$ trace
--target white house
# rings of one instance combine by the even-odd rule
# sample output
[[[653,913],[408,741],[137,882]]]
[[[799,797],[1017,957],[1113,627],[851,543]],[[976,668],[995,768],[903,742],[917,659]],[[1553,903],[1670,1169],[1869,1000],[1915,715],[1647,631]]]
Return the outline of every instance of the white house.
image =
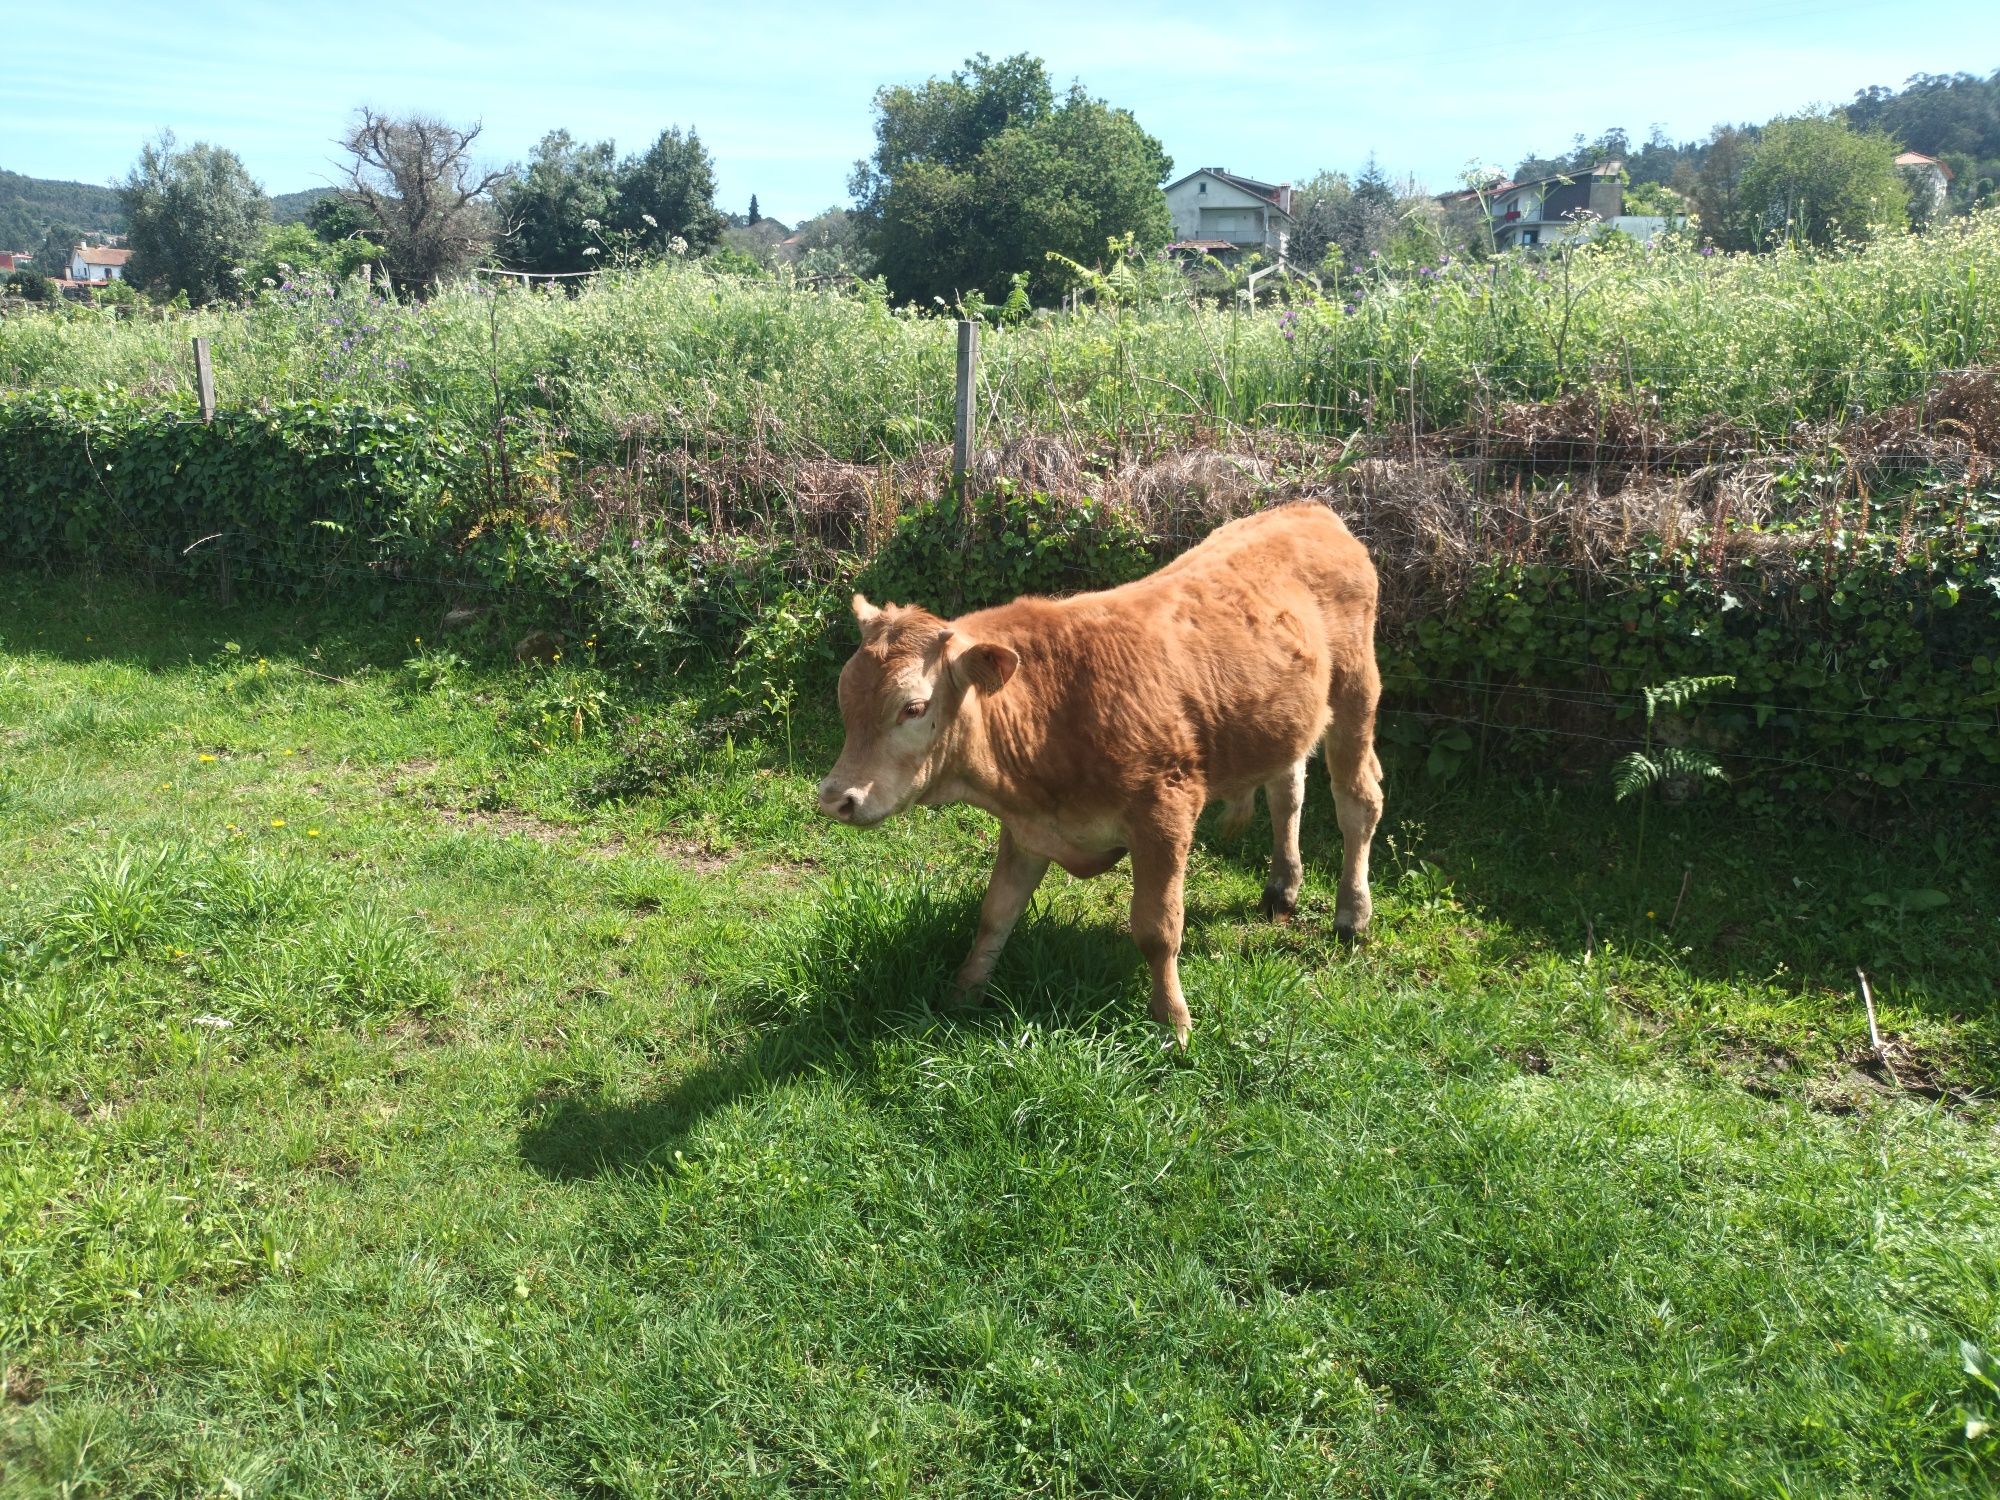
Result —
[[[1291,183],[1272,184],[1235,175],[1222,168],[1203,168],[1169,184],[1164,190],[1173,224],[1174,240],[1169,249],[1211,254],[1226,262],[1250,252],[1259,250],[1275,260],[1294,226]]]
[[[1895,164],[1903,173],[1910,186],[1913,205],[1928,213],[1935,213],[1945,204],[1953,174],[1950,168],[1936,159],[1911,151],[1905,151],[1894,157]]]
[[[67,273],[69,280],[100,283],[123,279],[125,266],[132,252],[128,249],[79,245],[73,249]]]

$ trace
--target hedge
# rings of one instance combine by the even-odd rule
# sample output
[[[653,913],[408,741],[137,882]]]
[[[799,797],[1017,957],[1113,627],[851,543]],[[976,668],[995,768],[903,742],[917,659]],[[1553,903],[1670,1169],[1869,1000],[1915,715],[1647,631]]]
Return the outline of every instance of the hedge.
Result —
[[[739,532],[569,526],[559,505],[495,506],[479,445],[439,435],[416,413],[296,402],[221,414],[207,425],[190,409],[148,407],[130,396],[75,391],[0,395],[0,541],[11,564],[66,569],[81,565],[216,582],[226,561],[234,588],[271,594],[340,590],[394,579],[444,590],[503,589],[554,621],[586,628],[627,661],[700,650],[737,654],[770,610],[808,618],[796,662],[827,659],[826,641],[845,638],[844,590],[853,584],[955,610],[1027,592],[1111,585],[1158,565],[1162,547],[1113,506],[1005,488],[964,508],[938,501],[907,511],[870,559]],[[1488,746],[1541,765],[1606,764],[1635,732],[1643,687],[1679,676],[1731,674],[1736,683],[1662,731],[1718,753],[1741,797],[1837,792],[1986,798],[2000,781],[2000,492],[1976,477],[1912,487],[1901,507],[1876,500],[1877,528],[1804,531],[1724,553],[1703,537],[1640,548],[1597,570],[1549,561],[1487,563],[1420,617],[1384,622],[1387,736],[1416,744],[1442,775]]]

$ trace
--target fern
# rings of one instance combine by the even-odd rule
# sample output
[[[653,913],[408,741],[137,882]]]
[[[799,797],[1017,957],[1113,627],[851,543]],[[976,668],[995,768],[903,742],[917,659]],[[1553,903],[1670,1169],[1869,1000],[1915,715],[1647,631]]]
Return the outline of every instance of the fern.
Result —
[[[1709,692],[1734,687],[1736,678],[1731,675],[1681,677],[1644,688],[1647,723],[1651,725],[1659,708],[1676,712]]]
[[[1618,761],[1613,771],[1614,798],[1623,802],[1628,796],[1641,794],[1654,785],[1672,776],[1682,776],[1697,780],[1726,780],[1725,773],[1711,757],[1679,747],[1662,747],[1647,752],[1632,752]]]
[[[1736,679],[1731,675],[1681,677],[1644,688],[1646,724],[1643,748],[1622,758],[1613,769],[1614,800],[1621,802],[1632,795],[1640,798],[1635,866],[1643,870],[1649,798],[1644,795],[1654,786],[1670,776],[1684,776],[1696,782],[1725,779],[1722,769],[1711,757],[1696,751],[1674,746],[1655,747],[1653,740],[1654,723],[1659,710],[1679,711],[1711,691],[1733,687]]]

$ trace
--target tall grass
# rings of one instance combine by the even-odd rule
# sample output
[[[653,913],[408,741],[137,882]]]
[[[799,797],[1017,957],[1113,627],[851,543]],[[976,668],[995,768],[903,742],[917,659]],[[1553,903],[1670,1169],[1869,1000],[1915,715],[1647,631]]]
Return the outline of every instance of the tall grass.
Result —
[[[1466,422],[1495,401],[1542,398],[1584,383],[1644,396],[1679,430],[1720,415],[1769,431],[1910,398],[1930,372],[1991,359],[2000,347],[2000,212],[1988,212],[1920,236],[1893,236],[1835,254],[1708,255],[1687,244],[1644,248],[1616,240],[1562,259],[1455,262],[1346,276],[1302,308],[1248,312],[1181,301],[1086,310],[987,332],[981,352],[985,429],[994,439],[1035,431],[1089,444],[1147,445],[1234,427],[1329,431]],[[901,456],[950,436],[953,334],[947,319],[891,306],[873,289],[836,294],[672,263],[607,275],[576,298],[466,281],[417,306],[386,302],[360,289],[270,292],[253,305],[148,321],[80,307],[0,318],[0,387],[113,386],[166,400],[190,397],[189,336],[211,339],[224,403],[318,396],[422,408],[437,422],[471,434],[490,429],[500,411],[588,461],[609,456],[630,438],[872,462]]]

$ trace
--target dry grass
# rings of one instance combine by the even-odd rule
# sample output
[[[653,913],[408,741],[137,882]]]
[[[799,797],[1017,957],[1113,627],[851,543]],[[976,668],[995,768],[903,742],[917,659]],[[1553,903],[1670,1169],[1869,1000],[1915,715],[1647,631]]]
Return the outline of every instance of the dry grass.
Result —
[[[1021,437],[978,452],[969,481],[975,495],[1007,485],[1115,505],[1157,538],[1163,555],[1179,551],[1230,519],[1283,501],[1314,498],[1335,507],[1373,548],[1383,573],[1386,618],[1415,619],[1453,598],[1475,567],[1498,560],[1600,569],[1651,537],[1673,549],[1699,535],[1712,568],[1753,561],[1764,571],[1817,545],[1821,517],[1801,515],[1778,481],[1809,456],[1831,476],[1814,506],[1862,495],[1918,468],[1963,478],[2000,450],[2000,370],[1979,369],[1945,375],[1923,398],[1840,425],[1802,426],[1780,447],[1722,418],[1676,441],[1650,406],[1579,390],[1545,404],[1503,403],[1481,422],[1414,437],[1404,429],[1336,443],[1288,432],[1239,433],[1206,446],[1122,453],[1051,436]],[[655,447],[635,431],[624,462],[578,475],[569,514],[572,535],[587,542],[661,526],[792,538],[813,548],[872,554],[904,511],[949,489],[951,454],[943,444],[879,466],[785,455],[759,442]],[[1814,523],[1774,532],[1779,522]]]

